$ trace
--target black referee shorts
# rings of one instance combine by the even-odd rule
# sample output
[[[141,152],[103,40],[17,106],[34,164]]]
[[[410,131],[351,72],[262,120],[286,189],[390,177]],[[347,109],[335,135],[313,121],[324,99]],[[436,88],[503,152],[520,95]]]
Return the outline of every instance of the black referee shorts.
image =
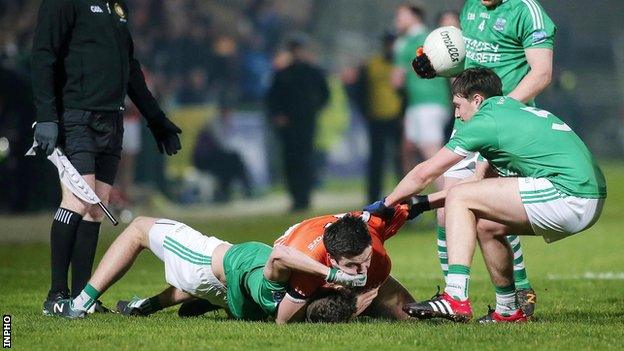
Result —
[[[96,112],[80,110],[68,109],[63,113],[60,123],[60,144],[69,160],[81,175],[95,174],[95,179],[113,185],[118,168],[121,153],[123,136],[123,117],[121,112]]]

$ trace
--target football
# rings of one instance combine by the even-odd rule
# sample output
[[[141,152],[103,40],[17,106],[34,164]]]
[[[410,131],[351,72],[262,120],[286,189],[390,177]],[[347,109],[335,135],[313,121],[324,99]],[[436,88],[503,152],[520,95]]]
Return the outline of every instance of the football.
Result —
[[[463,71],[464,67],[464,61],[466,54],[464,39],[461,30],[452,26],[444,26],[436,29],[429,34],[425,40],[423,47],[423,51],[429,59],[438,76],[447,77],[452,77],[457,75]]]

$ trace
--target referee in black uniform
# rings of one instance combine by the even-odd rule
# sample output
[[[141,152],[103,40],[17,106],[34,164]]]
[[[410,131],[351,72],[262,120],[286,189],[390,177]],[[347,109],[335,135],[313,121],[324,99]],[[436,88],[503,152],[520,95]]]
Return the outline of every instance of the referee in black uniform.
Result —
[[[32,53],[32,80],[37,119],[34,135],[41,152],[50,155],[56,146],[60,146],[74,166],[104,203],[108,201],[119,163],[123,132],[122,115],[127,94],[145,118],[160,151],[172,155],[180,151],[179,128],[167,118],[146,86],[139,62],[134,57],[132,39],[128,29],[128,8],[123,0],[43,0],[39,12]],[[83,202],[62,185],[62,200],[51,225],[51,287],[43,307],[44,314],[53,309],[57,300],[69,297],[68,274],[70,262],[72,267],[71,296],[79,294],[90,277],[103,214],[99,208]],[[107,311],[98,302],[96,311]]]

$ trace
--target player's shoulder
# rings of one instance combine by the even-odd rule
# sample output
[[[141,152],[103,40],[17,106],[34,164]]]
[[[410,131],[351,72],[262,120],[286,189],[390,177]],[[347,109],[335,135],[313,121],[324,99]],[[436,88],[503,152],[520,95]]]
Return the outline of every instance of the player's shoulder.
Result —
[[[534,21],[538,21],[543,15],[544,10],[538,0],[508,0],[509,4],[508,5],[511,10],[515,13],[520,16],[530,16]]]
[[[525,105],[518,101],[508,96],[496,96],[486,100],[475,116],[478,116],[484,123],[489,121],[494,122],[503,118],[509,117],[512,112],[521,110]]]
[[[485,100],[480,107],[471,120],[472,121],[479,121],[479,123],[471,123],[469,122],[465,125],[473,126],[485,124],[492,122],[499,116],[501,115],[501,111],[509,108],[508,98],[504,96],[498,96],[494,97],[491,97]]]

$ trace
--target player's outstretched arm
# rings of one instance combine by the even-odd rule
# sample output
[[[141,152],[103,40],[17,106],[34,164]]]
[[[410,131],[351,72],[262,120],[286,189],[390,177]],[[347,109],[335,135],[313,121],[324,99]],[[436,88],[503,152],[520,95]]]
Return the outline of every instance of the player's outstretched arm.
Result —
[[[419,164],[406,175],[395,188],[386,198],[384,204],[388,207],[392,207],[406,200],[414,194],[418,194],[429,184],[441,175],[453,165],[460,161],[462,157],[446,148],[443,148],[431,158]]]
[[[294,248],[281,245],[274,247],[272,252],[264,268],[264,275],[269,280],[279,282],[286,282],[290,278],[290,274],[294,271],[311,274],[325,278],[326,282],[333,283],[349,287],[365,286],[366,280],[366,275],[362,274],[354,275],[350,275],[338,269],[326,266],[306,255]]]
[[[530,70],[525,77],[521,80],[513,91],[509,93],[509,96],[521,102],[526,103],[533,99],[543,91],[550,83],[552,78],[553,60],[553,50],[546,48],[530,48],[525,50],[525,56],[530,67]]]
[[[423,212],[444,207],[447,193],[450,188],[449,188],[423,196],[412,197],[408,202],[411,207],[410,212],[415,212],[416,216]],[[456,184],[461,184],[481,180],[487,177],[498,176],[489,165],[487,161],[482,162],[478,162],[476,167],[475,174],[472,176],[461,180]]]

